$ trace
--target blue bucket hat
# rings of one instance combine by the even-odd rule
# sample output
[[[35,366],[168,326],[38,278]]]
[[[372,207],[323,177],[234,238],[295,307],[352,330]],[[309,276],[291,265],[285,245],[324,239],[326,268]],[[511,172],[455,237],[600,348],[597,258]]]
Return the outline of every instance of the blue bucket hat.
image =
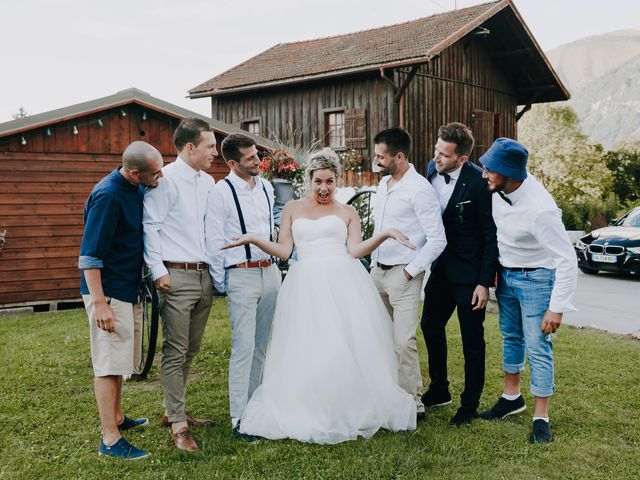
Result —
[[[501,137],[496,139],[489,149],[480,157],[480,163],[488,169],[501,174],[507,177],[519,180],[524,180],[527,176],[526,166],[528,157],[528,151],[523,145],[516,141],[508,138]]]

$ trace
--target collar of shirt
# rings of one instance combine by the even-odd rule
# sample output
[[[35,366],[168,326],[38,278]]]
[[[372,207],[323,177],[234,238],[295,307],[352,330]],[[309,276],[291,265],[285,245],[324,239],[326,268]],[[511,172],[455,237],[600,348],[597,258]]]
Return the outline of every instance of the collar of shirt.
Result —
[[[521,185],[514,191],[508,194],[504,194],[506,198],[510,200],[512,206],[516,204],[526,193],[529,189],[531,184],[530,175],[528,175]]]
[[[255,183],[254,188],[246,181],[240,177],[233,171],[231,170],[227,177],[232,183],[236,189],[247,190],[251,191],[257,188],[262,189],[261,181],[258,176],[254,177],[255,179]]]
[[[200,170],[196,170],[187,163],[179,155],[176,159],[175,164],[176,171],[184,178],[189,179],[200,178],[202,171]]]
[[[413,165],[414,164],[409,164],[409,169],[405,173],[391,188],[392,191],[397,191],[395,190],[401,189],[405,186],[410,184],[414,175],[418,175]],[[388,184],[392,177],[391,175],[387,175],[380,180],[380,186],[384,186],[383,193],[385,194],[389,193]]]
[[[456,182],[460,175],[462,166],[451,172],[447,172],[450,177],[450,182],[447,184],[443,176],[436,172],[431,178],[431,182],[436,192],[440,205],[441,213],[444,213],[452,194],[456,184]]]

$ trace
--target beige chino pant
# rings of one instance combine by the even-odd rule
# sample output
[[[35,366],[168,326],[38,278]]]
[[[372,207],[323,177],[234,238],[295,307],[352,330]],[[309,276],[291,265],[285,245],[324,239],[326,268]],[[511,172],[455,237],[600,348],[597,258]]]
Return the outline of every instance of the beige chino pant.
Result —
[[[421,400],[422,384],[417,345],[416,334],[419,318],[419,305],[424,273],[420,274],[408,282],[403,271],[405,265],[398,265],[388,270],[383,270],[375,265],[371,271],[371,276],[393,322],[394,343],[398,367],[398,383],[406,392],[413,396],[416,402],[418,412],[424,412],[424,407]]]
[[[171,288],[169,292],[158,292],[163,331],[162,355],[160,370],[165,406],[170,422],[186,421],[185,410],[186,385],[191,363],[200,348],[213,299],[213,288],[208,269],[200,271],[169,268],[171,279]]]

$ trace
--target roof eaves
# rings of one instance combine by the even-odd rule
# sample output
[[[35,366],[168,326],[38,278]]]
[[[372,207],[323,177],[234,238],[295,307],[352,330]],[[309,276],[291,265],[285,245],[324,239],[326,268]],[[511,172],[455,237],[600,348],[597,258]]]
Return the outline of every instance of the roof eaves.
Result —
[[[375,71],[381,68],[393,68],[416,64],[429,62],[433,57],[432,55],[420,55],[422,56],[405,59],[398,61],[365,65],[353,68],[336,70],[309,75],[284,78],[266,82],[260,82],[225,88],[216,88],[190,95],[189,98],[201,98],[262,89],[277,86],[294,84],[346,75]]]
[[[502,10],[510,5],[510,0],[503,0],[477,17],[466,24],[461,28],[433,47],[428,52],[429,57],[434,57],[440,54],[444,50],[454,44],[487,20],[495,15]]]
[[[566,96],[565,100],[569,100],[571,96],[569,91],[561,80],[542,49],[532,34],[523,18],[517,9],[513,1],[511,0],[505,0],[512,10],[514,14],[521,24],[524,30],[541,57],[546,66],[553,76],[562,92]]]

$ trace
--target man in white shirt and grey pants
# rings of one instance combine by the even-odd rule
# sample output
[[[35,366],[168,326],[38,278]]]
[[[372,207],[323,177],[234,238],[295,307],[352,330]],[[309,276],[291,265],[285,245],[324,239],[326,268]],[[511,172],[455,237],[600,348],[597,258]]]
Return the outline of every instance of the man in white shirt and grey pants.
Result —
[[[497,192],[492,198],[492,213],[497,229],[500,270],[496,295],[499,307],[499,323],[503,339],[504,392],[492,408],[480,415],[486,419],[500,419],[525,410],[526,406],[520,391],[520,375],[525,366],[525,351],[529,360],[531,381],[530,390],[535,399],[533,422],[530,443],[547,443],[552,441],[548,412],[549,398],[555,393],[552,336],[559,327],[564,312],[576,310],[571,303],[577,280],[577,259],[561,219],[561,213],[552,197],[538,181],[526,171],[528,151],[522,144],[507,138],[498,138],[480,159],[490,191]]]
[[[390,228],[396,228],[406,235],[417,248],[414,252],[393,241],[387,241],[372,253],[372,265],[371,276],[393,321],[394,344],[398,363],[398,381],[400,386],[415,398],[419,421],[424,419],[424,406],[421,401],[422,384],[416,339],[420,298],[425,271],[446,247],[446,239],[439,204],[435,191],[426,178],[419,174],[408,160],[411,148],[411,137],[403,128],[391,128],[380,132],[374,137],[375,151],[375,162],[384,174],[377,191],[375,205],[375,232]]]
[[[244,233],[250,233],[270,240],[273,236],[273,213],[274,195],[272,185],[258,176],[260,162],[254,140],[244,134],[232,134],[225,138],[221,145],[221,152],[231,171],[229,175],[212,189],[209,195],[206,222],[207,244],[207,254],[214,285],[219,292],[226,292],[232,332],[232,346],[229,370],[229,393],[231,421],[235,438],[245,441],[252,441],[257,438],[239,431],[241,417],[249,400],[261,381],[267,345],[269,340],[277,295],[281,280],[281,273],[268,254],[253,245],[245,245],[225,250],[219,249]]]
[[[160,309],[163,325],[163,340],[160,372],[164,395],[165,413],[162,424],[172,427],[172,441],[179,450],[197,451],[198,447],[187,426],[207,424],[211,421],[195,419],[185,412],[186,383],[192,360],[199,350],[213,299],[212,285],[206,260],[204,222],[208,192],[214,185],[213,177],[202,171],[210,167],[217,153],[215,135],[210,126],[202,119],[192,118],[182,121],[177,128],[173,138],[178,154],[176,161],[164,167],[158,187],[145,193],[143,220],[145,261],[149,267],[159,293]]]

